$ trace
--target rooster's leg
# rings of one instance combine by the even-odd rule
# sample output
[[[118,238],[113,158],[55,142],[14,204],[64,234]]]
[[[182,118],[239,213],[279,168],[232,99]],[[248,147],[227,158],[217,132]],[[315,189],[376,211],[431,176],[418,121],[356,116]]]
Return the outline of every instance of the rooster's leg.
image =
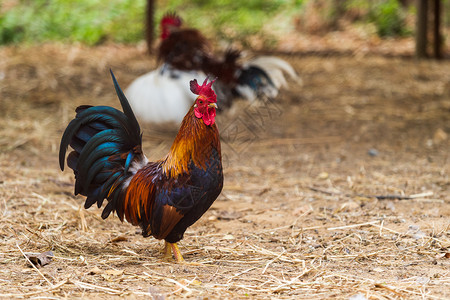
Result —
[[[170,243],[166,242],[165,241],[165,246],[163,250],[165,260],[166,259],[170,259],[172,257],[172,253],[170,245]]]
[[[181,253],[181,252],[178,247],[177,243],[172,243],[171,245],[173,253],[175,258],[178,263],[183,262],[184,262],[184,259]]]
[[[164,250],[166,259],[171,257],[172,251],[176,261],[179,263],[184,262],[184,259],[176,243],[173,243],[165,242],[165,248]]]

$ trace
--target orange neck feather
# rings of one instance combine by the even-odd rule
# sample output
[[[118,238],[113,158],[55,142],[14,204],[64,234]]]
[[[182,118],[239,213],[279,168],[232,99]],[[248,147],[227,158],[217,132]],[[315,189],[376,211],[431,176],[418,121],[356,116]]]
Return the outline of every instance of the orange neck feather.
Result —
[[[212,149],[214,148],[218,151],[220,157],[220,148],[219,133],[215,123],[210,126],[205,125],[202,119],[195,117],[193,105],[182,121],[180,129],[173,143],[169,153],[162,161],[162,169],[166,176],[175,177],[181,174],[189,172],[189,165],[191,161],[198,167],[202,168],[206,168],[206,163],[209,159]]]

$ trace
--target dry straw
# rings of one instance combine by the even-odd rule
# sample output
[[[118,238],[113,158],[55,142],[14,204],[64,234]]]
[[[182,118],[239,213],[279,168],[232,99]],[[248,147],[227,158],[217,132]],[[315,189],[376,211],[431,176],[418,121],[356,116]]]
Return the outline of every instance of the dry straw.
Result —
[[[118,105],[106,70],[112,66],[123,86],[156,64],[136,48],[112,45],[89,49],[79,46],[42,45],[28,48],[5,47],[0,49],[0,74],[6,74],[0,85],[0,298],[83,298],[106,299],[124,297],[158,299],[200,298],[317,299],[347,299],[358,294],[367,299],[442,299],[450,297],[450,250],[448,180],[449,163],[447,141],[436,142],[428,148],[426,139],[432,139],[436,128],[443,127],[448,119],[444,85],[448,83],[448,61],[438,65],[374,57],[358,61],[351,57],[320,58],[314,57],[288,58],[303,76],[304,87],[294,85],[278,99],[283,111],[283,120],[271,120],[265,131],[258,131],[258,139],[238,154],[233,154],[225,143],[225,187],[222,195],[200,221],[188,230],[180,245],[187,264],[177,264],[163,259],[161,242],[140,236],[138,229],[111,217],[105,221],[100,218],[100,209],[82,209],[82,197],[73,197],[73,174],[58,170],[57,154],[61,133],[78,104]],[[144,125],[144,150],[153,158],[162,157],[177,129]],[[53,262],[43,267],[31,266],[26,253],[41,253],[50,250],[54,253]],[[380,152],[379,157],[370,157],[366,151],[375,145]],[[229,113],[217,121],[223,127],[233,113]],[[399,197],[380,200],[382,195],[395,195]],[[421,104],[412,100],[432,99]]]

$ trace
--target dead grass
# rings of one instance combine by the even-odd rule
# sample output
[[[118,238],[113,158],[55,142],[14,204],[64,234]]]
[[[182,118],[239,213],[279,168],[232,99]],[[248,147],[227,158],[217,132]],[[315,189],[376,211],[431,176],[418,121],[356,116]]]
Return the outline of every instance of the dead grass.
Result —
[[[180,246],[188,264],[164,261],[160,252],[161,242],[152,238],[144,239],[135,228],[112,217],[103,222],[98,209],[83,210],[83,197],[73,197],[73,175],[69,172],[60,172],[57,161],[59,139],[76,106],[82,104],[118,106],[107,70],[111,66],[123,87],[156,64],[142,50],[112,45],[95,48],[44,45],[30,48],[2,48],[0,66],[0,248],[0,296],[7,298],[108,298],[115,297],[164,299],[169,298],[212,298],[347,299],[358,294],[368,299],[450,299],[449,145],[450,87],[449,62],[416,61],[381,57],[288,58],[302,76],[303,86],[293,84],[276,104],[249,107],[241,103],[218,120],[223,139],[225,186],[221,196],[203,218],[188,230]],[[144,125],[144,149],[154,159],[166,153],[177,128]],[[39,253],[52,250],[55,255],[51,263],[38,269],[30,267],[23,253]],[[395,196],[382,200],[374,196]]]

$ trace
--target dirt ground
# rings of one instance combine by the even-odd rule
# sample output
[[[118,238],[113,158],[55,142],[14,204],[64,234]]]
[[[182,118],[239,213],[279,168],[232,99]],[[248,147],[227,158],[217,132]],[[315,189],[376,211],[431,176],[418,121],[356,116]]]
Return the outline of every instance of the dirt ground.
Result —
[[[84,198],[73,196],[73,173],[59,170],[57,155],[62,132],[73,116],[75,107],[82,104],[119,106],[107,69],[112,68],[123,88],[136,77],[153,68],[156,62],[138,48],[112,45],[93,48],[77,46],[46,45],[38,47],[0,47],[0,297],[34,298],[134,298],[173,299],[177,298],[340,299],[450,299],[450,156],[450,61],[417,61],[411,58],[386,58],[379,56],[284,56],[297,70],[302,80],[282,91],[277,101],[255,104],[239,103],[216,120],[222,135],[225,181],[223,193],[201,220],[188,229],[179,245],[187,264],[164,260],[161,253],[162,241],[141,237],[138,229],[113,216],[104,221],[98,208],[82,209]],[[158,159],[167,151],[177,130],[176,126],[155,126],[144,124],[144,150],[150,158]],[[39,254],[51,250],[54,256],[50,263],[37,269],[30,267],[23,253]]]

